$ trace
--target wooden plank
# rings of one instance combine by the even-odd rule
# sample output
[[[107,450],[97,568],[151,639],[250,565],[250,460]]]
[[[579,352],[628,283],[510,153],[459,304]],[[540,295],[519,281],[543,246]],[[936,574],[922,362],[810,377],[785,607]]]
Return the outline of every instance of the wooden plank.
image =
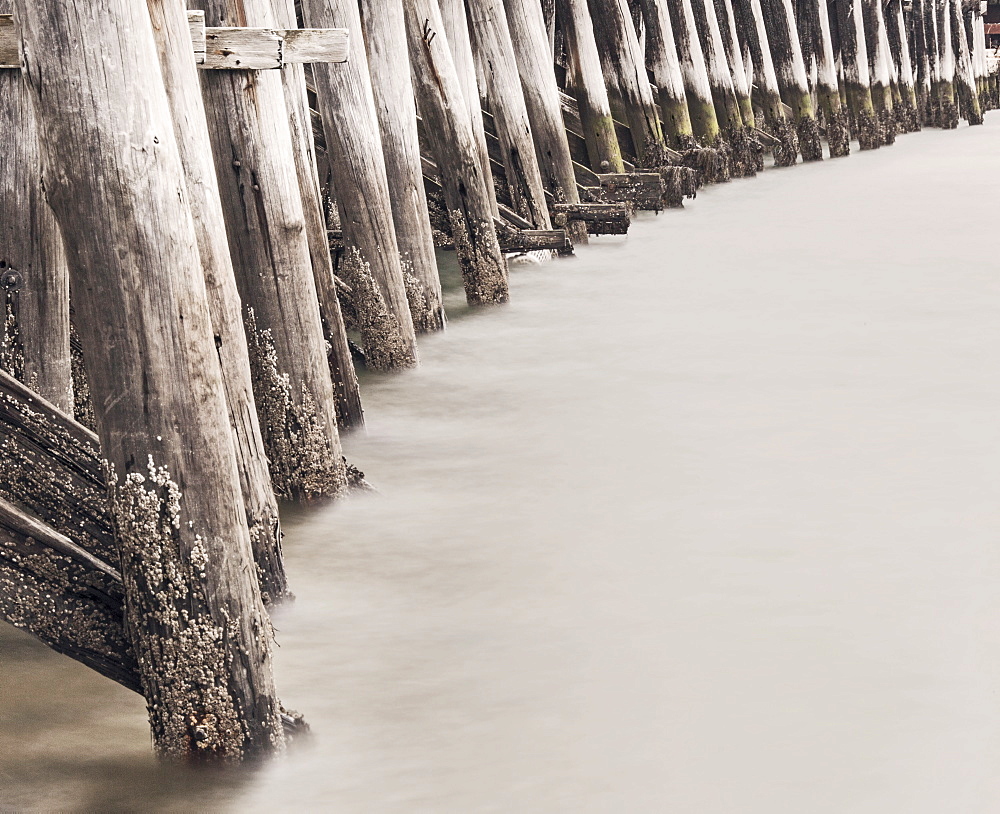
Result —
[[[349,56],[349,35],[347,29],[334,28],[324,29],[297,29],[284,31],[283,63],[342,63],[347,61]]]
[[[206,38],[205,15],[203,10],[188,10],[186,14],[191,37],[195,61],[199,65],[204,63],[206,58]]]
[[[283,39],[281,33],[273,29],[255,28],[212,27],[206,29],[206,56],[201,68],[219,70],[265,70],[281,68],[282,63],[282,49]]]
[[[282,29],[259,28],[210,27],[205,29],[206,53],[201,68],[220,70],[266,70],[279,68],[286,63],[340,63],[348,61],[349,31],[341,28],[288,30]]]
[[[20,41],[19,34],[14,22],[13,15],[9,14],[0,14],[0,69],[21,69]]]

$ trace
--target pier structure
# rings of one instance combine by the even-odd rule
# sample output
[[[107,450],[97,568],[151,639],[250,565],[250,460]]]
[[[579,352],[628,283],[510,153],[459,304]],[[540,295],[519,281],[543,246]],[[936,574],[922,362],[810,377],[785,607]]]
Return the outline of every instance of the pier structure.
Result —
[[[358,367],[389,375],[418,365],[420,336],[447,326],[436,251],[455,251],[468,304],[487,308],[510,300],[509,254],[567,255],[595,236],[627,234],[634,213],[682,206],[700,187],[776,167],[879,148],[918,128],[975,125],[1000,104],[979,3],[943,0],[243,0],[104,0],[97,4],[0,0],[0,444],[0,618],[146,698],[156,751],[187,761],[235,762],[280,750],[303,721],[283,708],[272,676],[269,608],[290,595],[282,562],[279,500],[315,503],[367,485],[343,456],[340,434],[364,427]]]

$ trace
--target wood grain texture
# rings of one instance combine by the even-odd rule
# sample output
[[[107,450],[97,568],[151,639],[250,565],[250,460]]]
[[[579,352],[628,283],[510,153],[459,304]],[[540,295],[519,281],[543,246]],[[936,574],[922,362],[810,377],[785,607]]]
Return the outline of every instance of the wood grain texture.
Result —
[[[200,76],[231,254],[241,297],[254,381],[254,393],[273,481],[279,497],[303,499],[339,494],[347,484],[337,426],[336,405],[327,356],[302,199],[281,76],[275,71],[244,72],[200,71]],[[193,4],[205,12],[209,25],[239,24],[275,28],[274,16],[266,0],[200,0]]]
[[[328,361],[333,380],[338,426],[343,429],[358,428],[365,424],[359,384],[335,281],[330,246],[327,238],[317,161],[316,144],[306,88],[305,65],[291,64],[284,67],[281,74],[306,232],[324,335],[329,345]],[[271,0],[272,11],[278,25],[289,30],[297,24],[294,0]]]
[[[361,0],[362,19],[370,71],[375,80],[372,84],[399,253],[408,292],[414,327],[419,331],[441,330],[446,322],[427,202],[422,178],[420,150],[409,60],[399,58],[407,49],[404,12],[402,0]]]
[[[8,289],[0,285],[0,301],[7,300],[9,324],[0,334],[0,364],[64,411],[72,411],[73,395],[70,351],[69,274],[59,228],[43,193],[39,134],[28,90],[19,68],[0,71],[0,189],[0,275],[10,275],[20,282]],[[11,11],[11,0],[0,0],[0,11]],[[19,54],[19,46],[14,42],[14,51]],[[14,31],[12,26],[2,30]]]
[[[352,289],[350,296],[365,353],[366,365],[378,370],[403,369],[417,364],[416,336],[405,287],[391,208],[388,183],[357,0],[304,0],[302,7],[305,23],[317,27],[344,27],[350,32],[351,58],[341,65],[315,64],[312,70],[332,173],[334,191],[344,237],[344,247],[336,272]]]
[[[405,6],[405,18],[412,77],[419,110],[423,119],[430,149],[439,170],[444,201],[461,270],[467,299],[471,304],[482,305],[506,302],[509,296],[507,271],[492,220],[499,209],[483,168],[482,159],[445,30],[437,0],[408,0]]]
[[[531,221],[537,229],[550,229],[551,225],[529,117],[504,7],[500,0],[467,0],[468,18],[478,73],[484,79],[479,89],[483,106],[491,112],[497,131],[508,191],[515,210]]]
[[[598,172],[624,172],[622,153],[616,132],[587,0],[555,0],[556,15],[565,39],[568,61],[567,89],[576,99],[591,170]]]
[[[281,555],[278,509],[273,489],[253,393],[249,353],[243,326],[242,307],[227,239],[226,227],[213,160],[212,149],[196,65],[187,47],[184,0],[146,0],[185,177],[191,214],[195,229],[220,369],[223,381],[250,537],[261,587],[269,600],[285,596],[288,590]]]
[[[15,0],[24,39],[26,74],[44,141],[45,189],[63,232],[72,277],[78,329],[84,346],[98,435],[111,475],[109,481],[126,597],[126,629],[136,655],[157,751],[181,759],[237,760],[280,747],[283,739],[271,668],[269,628],[256,580],[221,378],[185,180],[145,2],[114,0],[85,5],[45,5]]]

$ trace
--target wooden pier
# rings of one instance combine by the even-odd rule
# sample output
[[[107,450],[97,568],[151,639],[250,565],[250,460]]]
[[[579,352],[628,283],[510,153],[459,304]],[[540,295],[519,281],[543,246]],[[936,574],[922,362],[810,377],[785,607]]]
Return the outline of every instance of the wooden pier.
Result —
[[[278,500],[330,500],[365,482],[343,457],[339,433],[364,427],[357,365],[389,374],[418,364],[420,335],[447,327],[435,251],[455,251],[469,305],[493,307],[512,297],[506,256],[533,252],[557,262],[599,235],[627,235],[634,212],[679,208],[705,184],[881,147],[920,127],[953,128],[1000,106],[998,78],[988,67],[981,5],[957,0],[220,0],[103,0],[98,4],[0,0],[0,457],[0,618],[146,698],[157,753],[180,760],[235,762],[280,750],[299,719],[283,710],[272,675],[269,608],[290,594],[282,562]]]

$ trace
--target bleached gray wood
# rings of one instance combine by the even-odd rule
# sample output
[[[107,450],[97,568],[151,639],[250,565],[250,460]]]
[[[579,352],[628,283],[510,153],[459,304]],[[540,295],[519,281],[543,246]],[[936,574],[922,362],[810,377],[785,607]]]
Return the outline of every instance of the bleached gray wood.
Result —
[[[312,71],[333,177],[333,184],[344,237],[344,247],[336,272],[352,289],[350,296],[364,348],[367,366],[380,370],[402,369],[417,364],[415,331],[406,293],[390,203],[388,183],[357,0],[303,0],[302,7],[306,24],[317,27],[344,27],[350,32],[350,60],[340,65],[316,63]]]
[[[684,78],[675,43],[675,37],[665,0],[637,0],[643,15],[646,47],[646,61],[658,90],[658,100],[662,117],[662,125],[668,146],[680,150],[688,149],[694,145],[694,135],[684,83]]]
[[[307,239],[324,335],[330,347],[328,359],[333,381],[338,425],[344,429],[361,427],[364,422],[360,390],[335,279],[322,198],[312,117],[307,94],[305,65],[292,63],[284,66],[280,73],[284,92]],[[271,7],[276,21],[282,28],[289,29],[297,25],[295,0],[271,0]]]
[[[205,30],[205,57],[199,67],[209,70],[266,70],[279,68],[286,64],[309,63],[338,63],[347,61],[349,51],[348,32],[342,28],[290,30],[283,29],[209,26]]]
[[[278,508],[271,481],[253,393],[249,355],[243,326],[242,307],[229,250],[224,218],[196,64],[187,48],[184,0],[146,0],[150,16],[186,182],[202,268],[234,442],[248,526],[261,587],[269,599],[279,599],[288,592],[281,554]]]
[[[461,269],[467,300],[472,304],[489,304],[506,302],[509,296],[506,264],[501,253],[493,221],[498,208],[487,182],[458,74],[451,52],[437,0],[407,0],[405,7],[406,30],[413,82],[430,149],[439,168],[444,200]]]
[[[546,190],[555,202],[578,204],[580,200],[564,121],[561,110],[560,95],[543,13],[539,0],[505,0],[508,23],[535,145],[536,155]],[[573,242],[585,242],[588,236],[583,220],[572,219],[568,222]]]
[[[400,58],[407,53],[405,23],[402,0],[361,0],[362,20],[371,74],[376,78],[372,85],[378,119],[398,248],[414,326],[419,331],[441,330],[445,323],[440,280],[422,175],[415,106],[409,60]]]
[[[534,145],[532,131],[504,7],[500,0],[467,0],[469,26],[479,75],[484,78],[479,95],[492,114],[500,144],[507,187],[515,210],[531,221],[536,228],[544,230],[552,228],[545,199],[544,188]]]
[[[451,55],[453,60],[471,125],[485,180],[493,203],[494,217],[498,215],[496,188],[485,130],[483,113],[480,101],[481,96],[465,4],[465,0],[437,0]]]
[[[639,166],[655,167],[665,164],[664,147],[665,143],[651,86],[647,77],[644,58],[626,0],[588,0],[598,51],[613,115],[628,125],[633,147],[633,157]]]
[[[276,71],[200,71],[200,76],[231,255],[242,300],[257,407],[274,485],[279,498],[303,499],[340,494],[347,484],[337,426],[335,397],[327,357],[302,199],[281,76]],[[276,24],[267,0],[196,0],[209,24],[222,25],[231,21],[274,28]]]
[[[0,69],[20,69],[21,65],[20,38],[12,13],[1,13],[0,18]]]
[[[624,172],[624,162],[612,114],[593,25],[587,0],[556,0],[556,15],[564,35],[569,65],[567,80],[568,91],[576,98],[591,169],[596,172]]]
[[[41,172],[39,136],[28,90],[19,67],[0,71],[0,246],[0,317],[4,316],[3,300],[9,300],[8,324],[0,332],[0,364],[62,410],[72,412],[73,396],[70,348],[69,274],[59,228],[44,195]],[[10,0],[0,0],[0,11],[9,12],[12,6]],[[3,285],[5,275],[18,282],[8,291]],[[19,47],[15,41],[12,52],[19,55]]]
[[[822,160],[823,153],[821,140],[795,20],[795,13],[791,0],[761,0],[764,21],[782,100],[791,110],[798,132],[799,148],[804,161]]]
[[[204,12],[196,10],[189,10],[186,12],[188,25],[195,61],[199,65],[205,62],[206,56],[206,27],[204,21]]]
[[[126,628],[137,658],[157,751],[181,759],[237,760],[280,748],[283,737],[271,670],[269,627],[256,582],[234,451],[187,190],[146,6],[141,0],[107,0],[99,7],[15,1],[24,40],[28,82],[43,139],[46,192],[63,232],[73,283],[78,330],[84,345],[98,434],[109,467],[112,512],[115,518],[126,598]]]

